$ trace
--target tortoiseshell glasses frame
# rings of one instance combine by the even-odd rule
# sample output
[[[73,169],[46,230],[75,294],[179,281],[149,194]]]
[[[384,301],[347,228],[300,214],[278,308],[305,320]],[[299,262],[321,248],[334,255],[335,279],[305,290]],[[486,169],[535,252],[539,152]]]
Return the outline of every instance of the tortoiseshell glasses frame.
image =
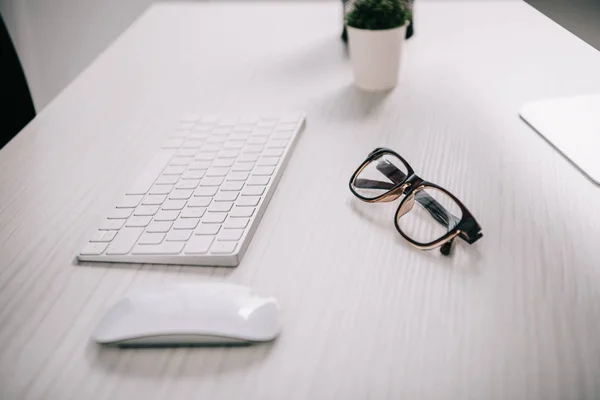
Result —
[[[416,175],[410,165],[397,153],[390,149],[384,148],[378,148],[373,150],[352,176],[349,183],[350,189],[355,196],[366,202],[373,203],[394,201],[401,196],[406,196],[401,200],[395,215],[394,222],[397,230],[410,244],[422,250],[429,250],[439,247],[442,254],[449,255],[455,238],[459,237],[471,245],[483,236],[480,226],[464,204],[444,188],[422,179]],[[402,230],[399,224],[400,219],[405,215],[410,212],[416,203],[430,214],[433,219],[448,231],[437,239],[425,243],[417,241]],[[434,198],[430,195],[433,191],[439,191],[452,200],[461,211],[460,217],[455,216]],[[387,181],[361,178],[361,172],[376,163],[375,168]],[[366,197],[357,190],[373,190],[380,191],[383,193],[373,197]],[[402,164],[401,168],[385,158],[386,154],[395,158]]]

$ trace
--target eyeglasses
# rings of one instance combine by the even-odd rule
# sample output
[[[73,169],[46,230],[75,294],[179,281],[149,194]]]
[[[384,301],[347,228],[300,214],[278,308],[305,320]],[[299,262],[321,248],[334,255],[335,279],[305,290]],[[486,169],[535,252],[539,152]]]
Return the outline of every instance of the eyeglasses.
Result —
[[[386,148],[377,148],[372,152],[351,177],[349,184],[351,192],[364,202],[391,202],[404,195],[395,215],[394,221],[397,231],[410,243],[421,250],[429,250],[439,247],[442,255],[449,255],[454,239],[458,236],[471,245],[483,236],[480,227],[470,212],[456,197],[446,190],[432,183],[427,182],[416,175],[408,163],[398,153]]]

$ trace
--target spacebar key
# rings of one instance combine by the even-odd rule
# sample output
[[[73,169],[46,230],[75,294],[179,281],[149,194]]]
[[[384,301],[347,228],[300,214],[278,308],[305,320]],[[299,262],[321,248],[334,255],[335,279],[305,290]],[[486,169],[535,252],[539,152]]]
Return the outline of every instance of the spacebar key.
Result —
[[[127,190],[126,194],[131,195],[137,194],[138,195],[146,194],[175,153],[175,150],[160,150],[149,163],[146,168],[131,187]]]
[[[186,242],[165,242],[158,245],[137,245],[133,250],[132,254],[139,255],[174,255],[179,254],[182,250]]]
[[[144,228],[134,228],[126,227],[119,230],[117,234],[110,244],[106,251],[106,255],[123,255],[128,254],[131,249],[144,230]]]

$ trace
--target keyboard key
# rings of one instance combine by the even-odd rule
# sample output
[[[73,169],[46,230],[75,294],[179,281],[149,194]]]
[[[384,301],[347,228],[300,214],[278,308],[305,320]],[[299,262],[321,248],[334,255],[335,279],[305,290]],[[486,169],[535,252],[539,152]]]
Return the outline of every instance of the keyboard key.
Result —
[[[195,190],[186,190],[183,189],[179,190],[175,190],[169,195],[169,199],[172,200],[186,200],[190,198],[193,194]]]
[[[166,200],[167,196],[165,195],[146,195],[142,201],[142,205],[160,205]]]
[[[254,212],[255,209],[252,207],[239,207],[235,206],[231,211],[229,215],[234,218],[241,217],[247,218],[252,216]]]
[[[210,246],[213,241],[213,236],[195,236],[189,240],[185,247],[184,253],[188,254],[203,254],[207,253]]]
[[[207,143],[217,145],[219,146],[213,151],[218,151],[222,146],[222,145],[226,140],[227,142],[227,136],[225,135],[223,136],[211,136],[208,138],[207,139]]]
[[[161,209],[164,210],[182,210],[185,206],[187,201],[183,200],[168,200],[162,205]]]
[[[233,133],[229,136],[229,140],[234,141],[246,141],[250,136],[250,134],[248,133]]]
[[[90,240],[90,242],[110,242],[115,236],[117,232],[118,231],[103,231],[97,230],[94,234]]]
[[[276,139],[289,139],[293,135],[293,131],[277,131],[271,135],[271,138]]]
[[[259,166],[274,166],[278,165],[279,161],[279,157],[264,157],[260,159],[257,164]]]
[[[181,212],[181,218],[199,218],[203,216],[207,208],[203,207],[194,207],[192,208],[188,207]]]
[[[199,180],[204,177],[205,173],[205,170],[187,170],[182,176],[182,181],[180,181],[180,183],[184,182],[187,180]]]
[[[213,197],[216,193],[218,191],[218,187],[198,187],[194,192],[194,196],[198,196]]]
[[[249,218],[243,218],[240,217],[236,218],[228,218],[223,225],[223,228],[228,229],[245,229],[248,224],[250,220]]]
[[[262,185],[263,186],[267,185],[271,177],[267,176],[252,176],[247,180],[247,185],[252,186],[258,186]]]
[[[221,225],[217,224],[208,224],[200,223],[194,231],[195,236],[196,235],[214,235],[218,233],[220,229]]]
[[[166,151],[159,151],[153,158],[142,173],[135,182],[128,190],[126,194],[134,194],[141,195],[146,194],[154,182],[154,181],[167,164],[173,155],[174,151],[164,150]]]
[[[154,221],[175,221],[181,212],[179,211],[174,210],[170,211],[162,210],[158,212],[154,218]]]
[[[155,185],[150,189],[148,193],[152,195],[155,194],[160,195],[164,195],[169,194],[174,187],[173,185]]]
[[[153,233],[164,233],[168,232],[173,224],[172,222],[158,222],[154,221],[146,228],[146,232]]]
[[[185,244],[186,243],[180,242],[168,242],[166,241],[157,245],[138,245],[133,249],[132,254],[137,255],[175,255],[181,253]]]
[[[232,130],[232,128],[230,127],[218,127],[212,132],[216,135],[228,135]]]
[[[207,138],[208,136],[209,138],[209,132],[201,131],[193,131],[186,136],[186,137],[190,139],[202,140]]]
[[[179,180],[180,177],[177,175],[162,175],[156,180],[155,184],[158,185],[172,185],[176,184]]]
[[[233,253],[237,245],[237,242],[233,242],[215,241],[211,247],[209,252],[216,254],[228,254]]]
[[[167,234],[166,239],[168,241],[186,241],[189,239],[193,232],[193,230],[173,230]]]
[[[248,145],[241,151],[245,154],[257,153],[261,153],[263,150],[264,146],[262,145]]]
[[[101,255],[107,247],[108,247],[109,243],[93,243],[89,242],[91,243],[86,244],[79,254],[84,255]]]
[[[267,145],[268,148],[284,148],[287,146],[288,140],[284,139],[271,139],[269,143]]]
[[[249,175],[249,173],[247,172],[231,172],[227,177],[227,181],[245,181],[248,179]]]
[[[222,177],[226,176],[229,171],[229,168],[225,167],[211,167],[206,173],[207,178],[208,177]]]
[[[127,227],[120,230],[108,247],[106,251],[106,255],[121,255],[128,254],[133,246],[144,230],[143,228],[139,227],[133,227],[129,228]]]
[[[238,192],[226,192],[221,191],[214,197],[214,201],[220,202],[223,201],[235,201],[238,196]]]
[[[241,193],[242,196],[261,196],[264,192],[266,187],[262,186],[246,186]]]
[[[257,206],[260,201],[261,197],[259,196],[241,196],[236,202],[236,206],[245,207],[251,206],[252,207]]]
[[[104,231],[113,230],[118,230],[122,228],[126,220],[122,219],[107,219],[101,226],[98,230],[106,230]]]
[[[226,212],[230,211],[233,206],[233,202],[213,202],[209,208],[207,209],[211,212]]]
[[[254,145],[255,144],[265,144],[268,140],[268,138],[263,136],[254,136],[256,137],[252,137],[247,140],[247,143],[250,144]],[[262,151],[262,147],[261,145],[261,149]]]
[[[245,230],[241,229],[225,229],[221,231],[221,233],[217,236],[217,240],[224,241],[238,241],[242,236]]]
[[[185,173],[186,168],[185,166],[167,166],[163,172],[161,173],[164,175],[181,175],[184,171]]]
[[[226,149],[240,149],[245,146],[243,142],[235,142],[231,141],[233,142],[228,142],[224,144],[223,148]]]
[[[203,153],[213,153],[219,151],[223,145],[219,142],[216,143],[213,143],[205,144],[200,148],[200,152]]]
[[[137,208],[136,208],[133,214],[135,216],[154,216],[159,209],[159,206],[141,206]]]
[[[275,167],[257,167],[252,171],[253,175],[262,176],[270,176],[274,173]]]
[[[275,148],[271,149],[266,149],[262,154],[262,156],[269,156],[278,157],[282,155],[284,151],[283,149],[278,148]]]
[[[213,161],[211,165],[213,167],[230,167],[233,165],[234,161],[233,159],[229,158],[218,158]]]
[[[127,219],[132,213],[134,209],[132,208],[114,208],[110,213],[108,217],[108,219]]]
[[[221,177],[204,177],[200,182],[200,186],[209,187],[219,186],[223,183],[223,178]]]
[[[219,224],[224,222],[227,216],[227,212],[208,212],[210,213],[206,213],[202,219],[202,222],[208,224],[214,223],[218,223]]]
[[[188,170],[204,170],[208,169],[211,163],[209,162],[211,161],[195,161],[188,166]]]
[[[219,153],[219,157],[220,159],[227,158],[236,158],[238,155],[240,151],[240,149],[226,149],[228,150],[223,150]]]
[[[187,149],[197,149],[201,147],[203,143],[204,142],[200,140],[188,139],[183,142],[181,147]]]
[[[135,208],[140,202],[144,196],[142,195],[126,195],[116,207],[119,208]]]
[[[243,182],[233,181],[227,181],[222,185],[221,190],[224,191],[237,191],[241,190],[244,185],[244,183]]]
[[[173,228],[173,229],[177,230],[184,229],[195,229],[198,224],[200,220],[199,218],[186,218],[184,219],[179,219],[174,223]]]
[[[258,127],[253,130],[251,134],[254,136],[268,136],[271,134],[272,130],[272,128],[264,128]]]
[[[233,164],[232,171],[242,171],[246,172],[251,171],[254,167],[254,163],[252,162],[236,162],[234,166]]]
[[[216,153],[198,153],[195,158],[195,160],[202,161],[211,161],[216,158]]]
[[[145,227],[151,222],[152,218],[151,216],[136,216],[132,217],[128,220],[127,221],[125,225],[127,227]]]
[[[188,149],[180,148],[177,152],[176,154],[177,156],[192,157],[196,155],[197,149]]]
[[[195,189],[198,185],[200,181],[199,179],[187,179],[185,180],[181,180],[175,187],[176,190],[193,189]]]
[[[144,233],[140,238],[138,241],[138,244],[159,244],[162,242],[166,235],[163,233]]]
[[[253,154],[243,154],[238,157],[238,161],[251,162],[256,162],[259,158],[259,154],[255,154],[251,153]]]
[[[193,197],[188,201],[187,206],[190,207],[207,207],[210,203],[212,199],[210,198],[212,197]]]
[[[169,164],[173,166],[186,166],[191,163],[191,161],[194,159],[191,157],[181,157],[175,156],[177,157],[172,158]]]

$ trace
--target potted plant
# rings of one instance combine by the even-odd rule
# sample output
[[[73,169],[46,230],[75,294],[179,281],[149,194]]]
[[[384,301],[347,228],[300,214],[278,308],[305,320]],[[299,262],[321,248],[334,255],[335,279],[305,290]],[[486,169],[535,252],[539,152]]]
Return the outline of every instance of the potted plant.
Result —
[[[409,8],[403,0],[357,0],[354,4],[353,8],[346,16],[351,61],[356,85],[364,90],[375,91],[391,89],[397,84],[401,55],[407,28],[411,19],[411,13]]]

